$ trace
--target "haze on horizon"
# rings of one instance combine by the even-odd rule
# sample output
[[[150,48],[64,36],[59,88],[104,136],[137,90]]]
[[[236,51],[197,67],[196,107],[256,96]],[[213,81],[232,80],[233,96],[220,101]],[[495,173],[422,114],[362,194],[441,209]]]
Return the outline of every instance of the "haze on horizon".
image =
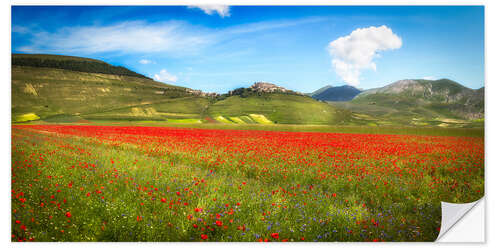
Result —
[[[474,89],[484,87],[484,8],[480,6],[404,6],[398,7],[324,6],[116,6],[12,6],[12,53],[44,53],[88,57],[102,60],[115,65],[121,65],[159,81],[209,92],[223,93],[238,87],[246,87],[257,81],[269,82],[297,91],[308,93],[327,85],[338,86],[347,84],[364,89],[379,87],[403,79],[434,79],[447,78]]]

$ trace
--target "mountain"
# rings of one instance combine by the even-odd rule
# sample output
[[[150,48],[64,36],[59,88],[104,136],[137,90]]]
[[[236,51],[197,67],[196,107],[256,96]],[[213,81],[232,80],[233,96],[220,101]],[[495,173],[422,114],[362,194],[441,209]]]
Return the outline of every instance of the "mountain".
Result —
[[[328,85],[312,93],[311,96],[315,99],[325,101],[347,101],[351,100],[360,93],[362,91],[352,86],[346,85],[334,87]]]
[[[382,106],[401,107],[412,108],[410,107],[421,106],[429,108],[441,113],[467,119],[478,119],[484,117],[484,88],[475,90],[465,87],[458,83],[448,79],[432,80],[425,80],[420,79],[416,80],[401,80],[380,88],[365,91],[356,97],[353,101],[359,103],[366,102],[375,103]]]
[[[331,88],[334,86],[328,85],[325,86],[311,93],[306,93],[306,95],[311,96],[318,94],[329,88]]]
[[[484,115],[484,87],[476,90],[471,89],[449,79],[430,80],[414,79],[408,79],[406,80],[400,80],[383,87],[364,91],[355,97],[352,101],[343,103],[333,104],[336,108],[344,108],[365,117],[363,119],[371,120],[378,124],[432,125],[448,126],[451,125],[466,125],[477,120],[482,122]]]

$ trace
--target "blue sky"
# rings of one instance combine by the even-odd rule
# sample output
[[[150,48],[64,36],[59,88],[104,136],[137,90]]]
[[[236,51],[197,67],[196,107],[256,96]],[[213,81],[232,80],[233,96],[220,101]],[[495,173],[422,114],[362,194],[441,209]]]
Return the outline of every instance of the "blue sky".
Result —
[[[257,81],[271,82],[296,91],[311,92],[326,85],[338,86],[348,84],[365,89],[383,86],[401,79],[431,79],[448,78],[474,89],[484,86],[484,8],[479,6],[407,7],[373,6],[210,6],[131,6],[90,7],[74,6],[12,6],[12,53],[45,53],[88,57],[102,60],[115,65],[121,65],[161,81],[204,91],[223,93],[238,87],[246,87]]]

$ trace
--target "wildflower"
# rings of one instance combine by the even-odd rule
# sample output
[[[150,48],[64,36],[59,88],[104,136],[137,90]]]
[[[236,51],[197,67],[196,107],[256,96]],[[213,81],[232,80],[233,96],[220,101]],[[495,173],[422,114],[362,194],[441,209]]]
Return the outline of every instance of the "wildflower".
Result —
[[[271,237],[275,239],[279,239],[279,233],[271,233]]]

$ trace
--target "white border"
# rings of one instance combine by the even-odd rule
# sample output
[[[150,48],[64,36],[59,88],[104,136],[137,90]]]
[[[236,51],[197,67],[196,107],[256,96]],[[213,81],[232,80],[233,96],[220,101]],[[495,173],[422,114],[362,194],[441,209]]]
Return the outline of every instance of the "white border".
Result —
[[[10,197],[10,53],[10,15],[11,5],[180,5],[201,4],[258,5],[485,5],[485,44],[486,120],[486,134],[485,139],[486,153],[486,219],[486,244],[400,243],[387,243],[383,244],[367,243],[332,243],[316,244],[312,243],[292,244],[273,244],[266,246],[271,248],[284,247],[291,249],[306,248],[330,249],[336,247],[351,249],[379,247],[386,249],[414,248],[419,250],[423,247],[457,249],[485,248],[500,249],[500,232],[497,228],[500,224],[499,216],[500,208],[498,190],[500,190],[498,178],[499,178],[500,161],[498,152],[500,137],[498,112],[500,105],[498,96],[500,92],[498,88],[500,81],[498,74],[500,66],[498,59],[500,42],[498,31],[500,11],[498,0],[482,0],[472,1],[450,0],[426,0],[409,2],[396,0],[372,1],[353,0],[349,1],[317,0],[280,0],[270,1],[230,0],[166,1],[108,0],[104,1],[88,0],[76,0],[72,1],[52,0],[39,1],[35,0],[13,0],[9,1],[2,1],[2,8],[1,13],[3,36],[1,42],[3,46],[2,53],[0,58],[3,81],[0,82],[1,104],[0,115],[2,119],[1,128],[2,151],[1,155],[4,187],[3,192],[6,197]],[[0,235],[5,247],[21,249],[34,248],[61,249],[68,248],[75,249],[119,247],[124,249],[149,248],[183,248],[188,247],[210,249],[232,248],[251,249],[263,247],[262,244],[243,243],[237,244],[219,243],[207,244],[185,243],[105,243],[31,244],[20,244],[10,243],[10,201],[2,205],[1,222],[3,226]]]

